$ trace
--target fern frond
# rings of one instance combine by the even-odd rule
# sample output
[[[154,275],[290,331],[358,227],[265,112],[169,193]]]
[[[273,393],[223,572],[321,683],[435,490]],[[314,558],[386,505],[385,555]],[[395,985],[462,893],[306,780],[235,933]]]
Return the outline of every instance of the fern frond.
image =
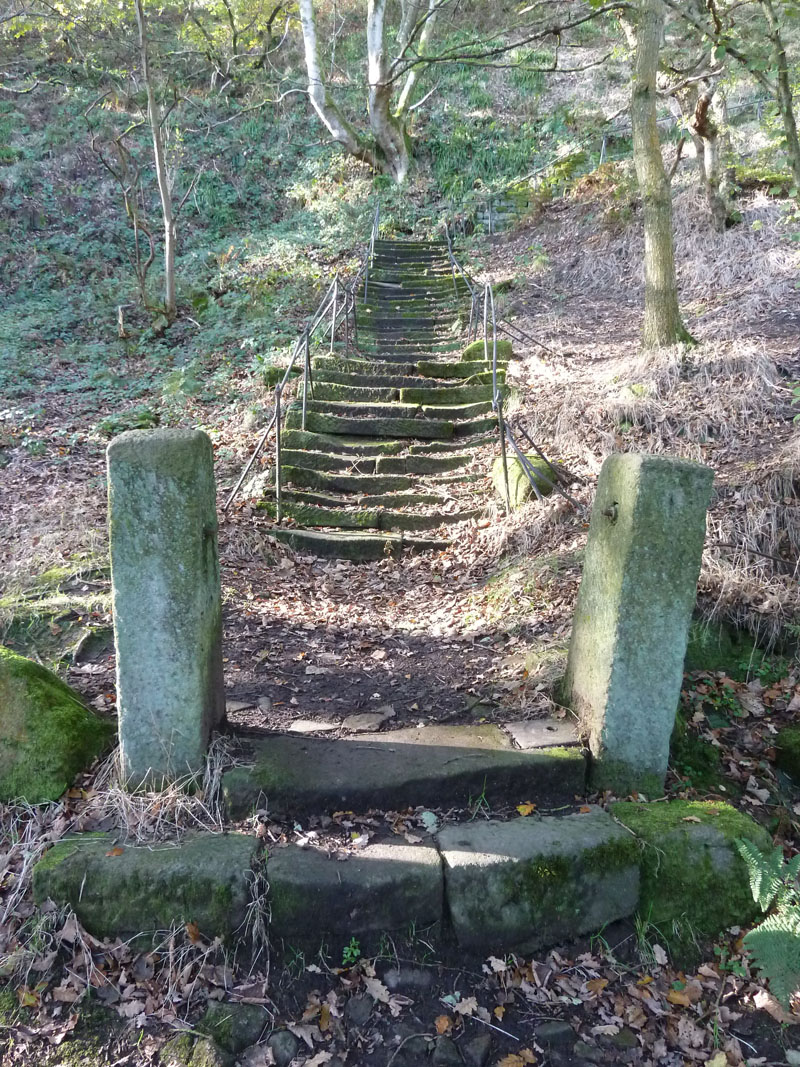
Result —
[[[751,957],[753,963],[768,981],[772,992],[783,1005],[788,1007],[791,997],[800,987],[800,907],[794,906],[771,915],[744,937],[743,942]]]
[[[766,911],[785,887],[785,879],[788,872],[781,847],[777,847],[770,853],[764,853],[748,839],[736,839],[736,846],[747,867],[752,895],[762,911]]]

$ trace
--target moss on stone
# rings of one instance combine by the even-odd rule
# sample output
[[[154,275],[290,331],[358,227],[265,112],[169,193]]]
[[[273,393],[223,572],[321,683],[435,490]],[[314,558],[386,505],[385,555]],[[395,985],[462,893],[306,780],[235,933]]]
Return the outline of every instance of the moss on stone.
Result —
[[[702,740],[689,730],[683,714],[679,711],[676,718],[670,743],[670,763],[679,775],[688,779],[693,788],[708,789],[718,786],[722,777],[722,773],[719,750],[708,742]]]
[[[778,734],[776,740],[776,747],[777,753],[776,762],[777,766],[791,777],[796,783],[800,783],[800,727],[790,726],[782,729]]]
[[[748,923],[758,912],[750,891],[747,870],[735,847],[736,838],[747,838],[763,849],[771,845],[766,831],[749,816],[728,804],[714,802],[673,800],[667,803],[650,804],[619,802],[612,805],[611,814],[631,830],[640,843],[641,892],[639,913],[642,919],[656,928],[660,937],[669,945],[678,962],[693,963],[703,943],[713,939],[729,926]]]
[[[471,343],[463,350],[462,357],[462,362],[468,362],[485,358],[485,349],[484,342],[482,339]],[[511,341],[503,339],[497,341],[497,356],[499,362],[501,360],[506,361],[513,358],[513,347]],[[493,345],[490,340],[489,347],[489,360],[491,361],[493,357]]]
[[[508,473],[508,492],[511,509],[517,509],[534,494],[531,482],[518,457],[507,454],[506,462]],[[536,486],[542,496],[548,496],[553,490],[554,474],[549,464],[535,453],[525,456],[533,469],[533,475]],[[506,501],[506,489],[502,457],[497,457],[493,463],[492,472],[493,487],[501,500]]]
[[[5,802],[20,796],[32,804],[56,800],[70,784],[76,775],[107,747],[114,735],[114,725],[101,719],[84,706],[75,692],[49,671],[0,645],[0,707],[2,711],[0,730],[0,799]]]
[[[247,874],[253,850],[252,840],[243,834],[199,834],[185,839],[179,847],[153,850],[128,846],[118,853],[108,835],[82,835],[55,844],[34,867],[33,885],[35,901],[41,903],[48,898],[72,906],[84,926],[96,936],[145,937],[153,931],[192,921],[207,935],[231,938],[245,916],[248,901]]]
[[[723,671],[733,680],[746,680],[748,667],[757,666],[763,660],[763,654],[758,651],[749,637],[739,631],[732,630],[723,624],[710,624],[694,619],[690,625],[684,668],[688,671]]]

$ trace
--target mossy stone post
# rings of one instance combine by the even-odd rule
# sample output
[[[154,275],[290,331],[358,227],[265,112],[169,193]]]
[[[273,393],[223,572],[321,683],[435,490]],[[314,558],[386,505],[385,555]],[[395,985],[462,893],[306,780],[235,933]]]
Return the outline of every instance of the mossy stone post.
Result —
[[[194,430],[126,431],[108,447],[109,520],[122,775],[130,787],[153,786],[200,771],[211,731],[224,715],[221,645],[221,601],[212,445],[206,433]]]
[[[678,705],[689,625],[695,601],[705,530],[705,519],[713,481],[713,470],[700,464],[653,455],[614,454],[603,463],[591,518],[582,581],[576,606],[565,684],[566,702],[580,717],[593,757],[592,785],[624,794],[635,790],[651,795],[662,790],[667,767],[670,738]]]

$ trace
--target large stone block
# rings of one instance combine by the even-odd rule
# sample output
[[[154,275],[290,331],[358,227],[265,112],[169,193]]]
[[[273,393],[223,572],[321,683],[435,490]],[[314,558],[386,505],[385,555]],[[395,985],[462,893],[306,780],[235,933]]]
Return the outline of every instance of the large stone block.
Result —
[[[155,784],[200,771],[210,732],[224,714],[221,648],[221,604],[212,444],[204,432],[191,430],[128,431],[115,439],[108,448],[109,511],[120,743],[123,776],[130,785]]]
[[[89,765],[104,748],[112,743],[114,728],[112,723],[101,719],[84,706],[77,694],[47,669],[7,649],[0,646],[0,803],[21,798],[32,804],[57,800],[79,772]]]
[[[61,905],[70,905],[86,929],[96,937],[127,937],[145,935],[189,922],[196,924],[203,935],[231,940],[245,921],[250,895],[250,869],[257,842],[250,835],[198,833],[178,843],[165,842],[153,847],[116,847],[113,835],[86,835],[61,841],[51,848],[33,869],[34,896],[38,905],[49,898]]]
[[[560,817],[522,818],[504,823],[486,821],[444,828],[437,836],[444,864],[446,901],[459,945],[492,952],[509,950],[530,951],[600,929],[604,924],[631,915],[637,907],[639,883],[638,852],[634,839],[599,808],[588,812]]]
[[[747,838],[763,851],[771,847],[768,833],[747,814],[723,802],[686,801],[677,799],[665,804],[618,802],[611,806],[612,815],[631,830],[639,844],[641,879],[640,914],[677,955],[678,962],[696,962],[699,943],[710,941],[729,926],[749,924],[758,911],[750,890],[747,868],[736,847],[737,838]]]
[[[270,889],[270,930],[272,938],[293,945],[317,949],[324,940],[336,955],[353,935],[362,942],[362,948],[377,942],[380,934],[398,929],[406,929],[412,921],[420,928],[439,922],[442,917],[442,869],[438,851],[432,843],[413,845],[400,840],[386,843],[373,843],[341,862],[319,851],[291,846],[273,851],[267,860],[266,873]]]
[[[668,760],[669,743],[678,704],[689,623],[695,601],[713,473],[707,466],[653,455],[615,454],[607,459],[601,471],[590,524],[584,571],[575,613],[565,685],[565,699],[580,718],[594,758],[593,785],[621,792],[658,792],[662,788]]]

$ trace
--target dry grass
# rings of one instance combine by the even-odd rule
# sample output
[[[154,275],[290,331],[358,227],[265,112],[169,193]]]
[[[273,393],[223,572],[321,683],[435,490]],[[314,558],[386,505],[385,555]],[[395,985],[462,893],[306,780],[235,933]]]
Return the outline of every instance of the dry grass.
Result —
[[[640,322],[642,237],[639,215],[620,223],[619,207],[630,190],[618,173],[583,183],[572,205],[555,204],[536,235],[544,238],[551,264],[544,298],[532,289],[518,324],[553,348],[552,358],[532,350],[512,373],[522,392],[534,437],[550,456],[594,480],[609,452],[631,450],[673,455],[710,464],[717,475],[701,578],[700,608],[704,616],[745,628],[769,647],[800,625],[800,445],[792,425],[791,391],[786,382],[800,376],[799,356],[771,330],[771,313],[799,308],[795,284],[800,266],[800,247],[790,239],[789,206],[758,193],[737,202],[744,221],[722,235],[711,232],[692,171],[686,170],[674,197],[677,258],[682,301],[699,344],[642,353],[636,340]],[[493,537],[509,550],[552,552],[576,531],[578,518],[554,525],[547,511],[531,507]]]
[[[101,767],[94,781],[85,817],[101,823],[110,822],[126,841],[139,844],[178,838],[189,829],[223,833],[225,826],[221,790],[223,772],[235,764],[234,742],[229,738],[218,735],[211,740],[205,762],[201,788],[194,791],[195,780],[191,775],[177,780],[158,791],[130,792],[123,787],[119,771],[118,750],[111,754]]]

